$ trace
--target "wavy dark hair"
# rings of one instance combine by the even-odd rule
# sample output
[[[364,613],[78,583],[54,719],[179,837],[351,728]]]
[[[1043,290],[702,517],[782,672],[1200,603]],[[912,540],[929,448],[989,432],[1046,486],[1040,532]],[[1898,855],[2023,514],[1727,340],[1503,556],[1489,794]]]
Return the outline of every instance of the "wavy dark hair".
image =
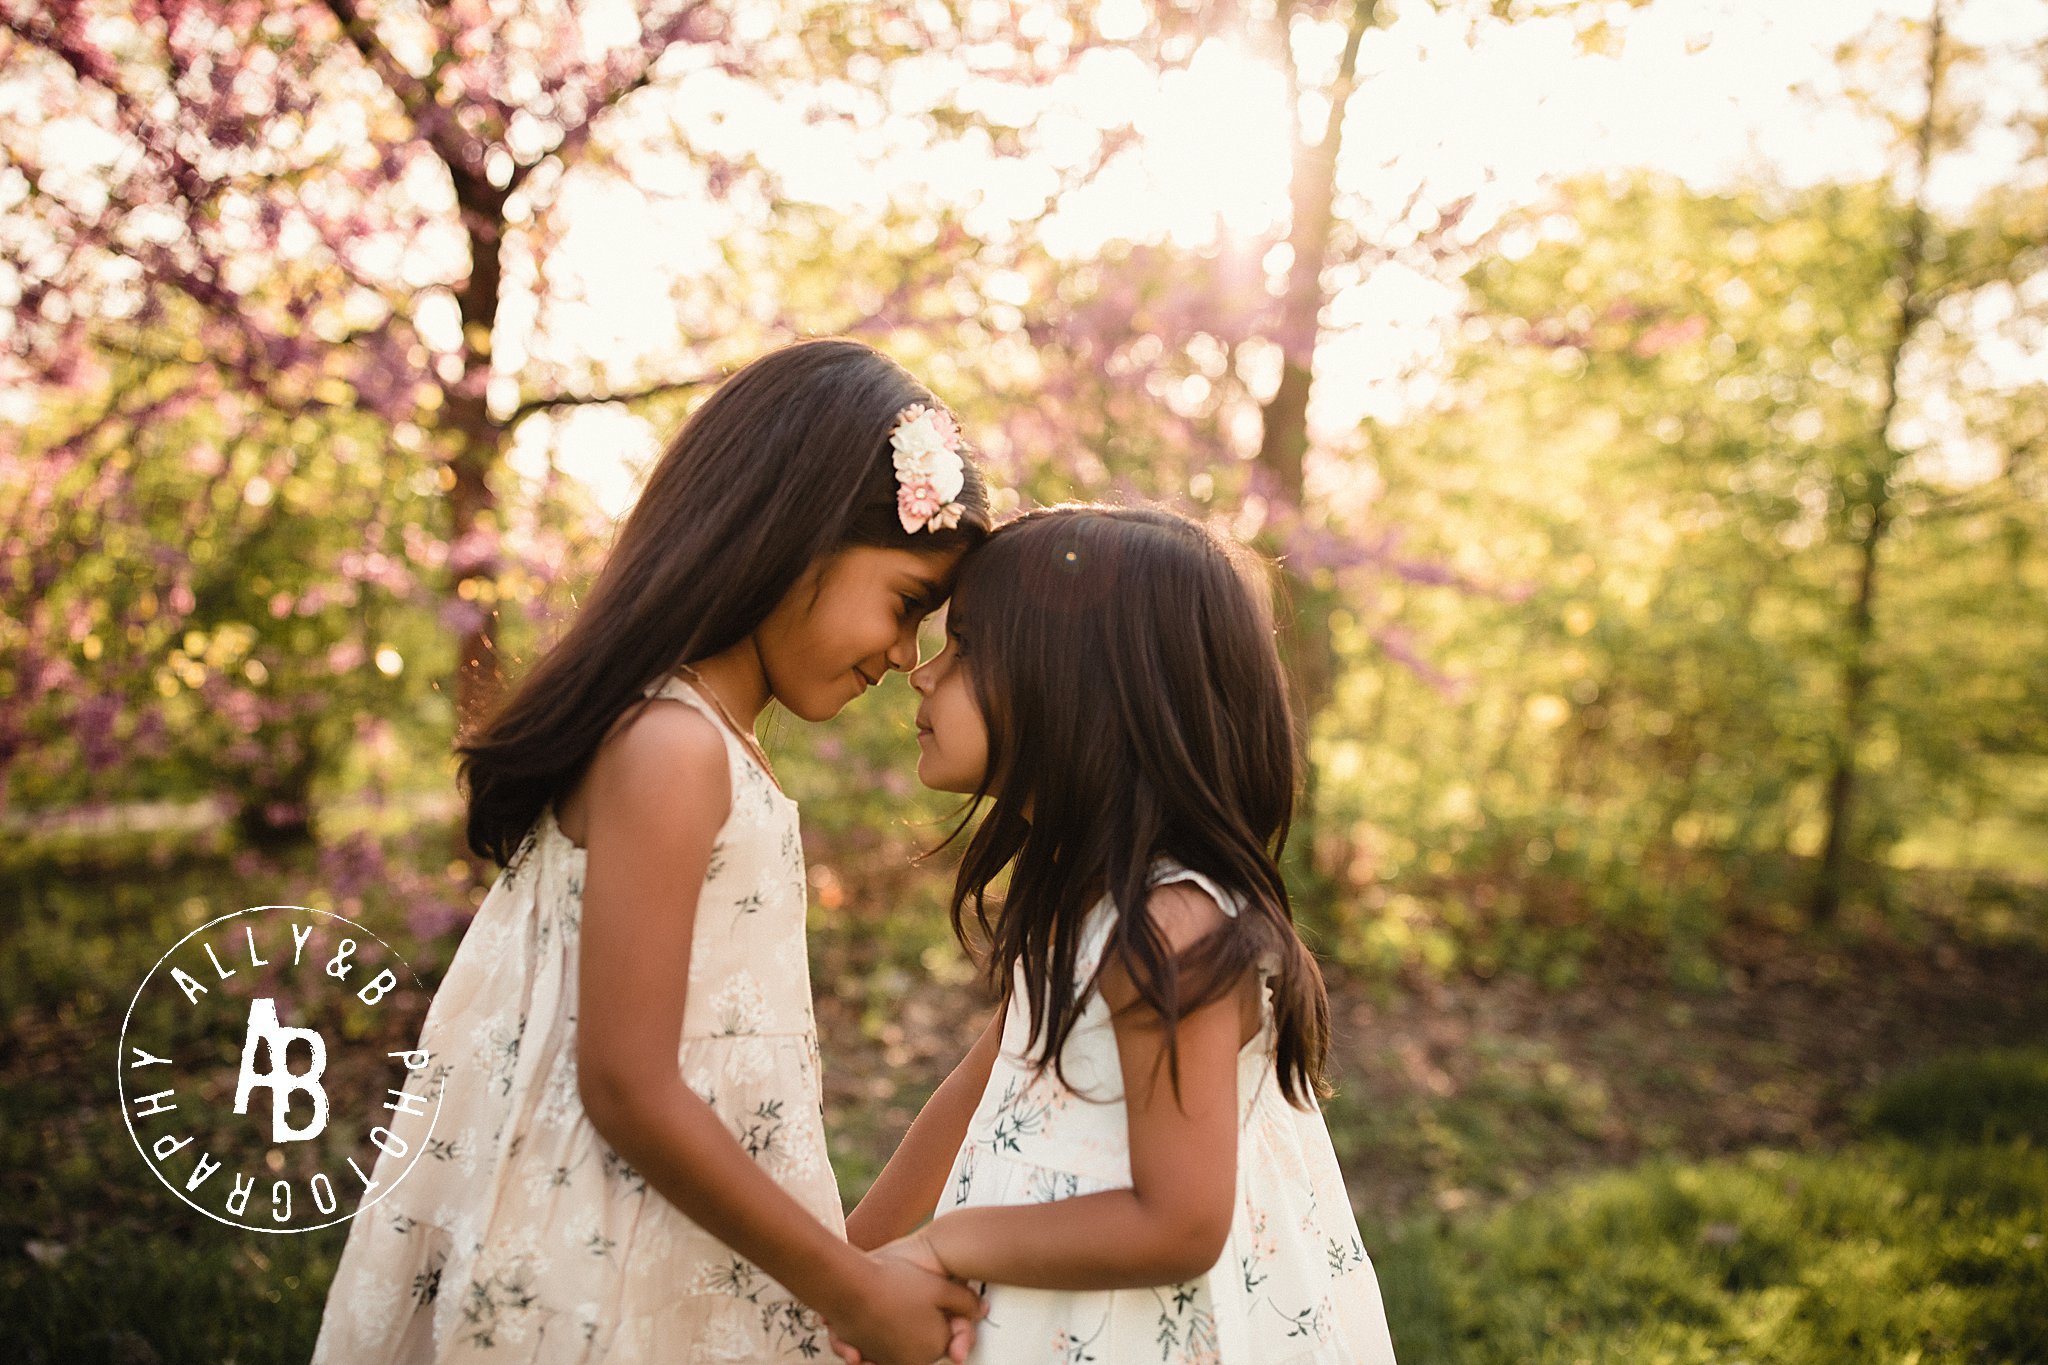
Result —
[[[928,552],[974,546],[992,526],[985,479],[970,457],[960,496],[965,513],[954,529],[906,533],[898,520],[890,434],[899,413],[910,404],[944,405],[900,366],[856,340],[820,339],[790,345],[753,361],[726,379],[679,429],[652,470],[585,601],[564,633],[481,726],[455,746],[468,802],[466,841],[477,856],[507,864],[548,805],[575,788],[616,718],[645,703],[644,688],[679,665],[715,655],[748,636],[818,557],[854,544]]]
[[[1330,1010],[1320,968],[1297,934],[1277,858],[1288,834],[1297,784],[1294,734],[1263,562],[1176,513],[1141,508],[1061,506],[1028,513],[999,528],[959,569],[947,622],[989,732],[989,768],[969,808],[994,800],[966,847],[949,908],[955,933],[982,954],[990,986],[1006,994],[1020,963],[1038,1065],[1054,1067],[1102,966],[1077,994],[1072,988],[1082,920],[1106,893],[1118,910],[1102,962],[1120,961],[1141,999],[1165,1021],[1170,1074],[1178,1078],[1174,1026],[1181,1017],[1228,992],[1265,957],[1272,959],[1278,1078],[1289,1101],[1307,1109],[1325,1089]],[[1177,957],[1144,910],[1153,860],[1164,854],[1243,897],[1242,911]],[[994,909],[987,890],[1007,867],[1011,878]]]

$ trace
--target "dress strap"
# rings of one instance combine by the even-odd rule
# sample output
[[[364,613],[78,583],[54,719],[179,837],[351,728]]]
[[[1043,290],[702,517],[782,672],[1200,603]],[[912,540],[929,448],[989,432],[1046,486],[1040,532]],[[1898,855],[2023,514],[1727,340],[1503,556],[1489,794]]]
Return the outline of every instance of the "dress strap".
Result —
[[[1236,918],[1243,910],[1244,898],[1237,893],[1225,890],[1210,877],[1187,868],[1172,859],[1162,857],[1155,860],[1150,885],[1157,886],[1179,881],[1193,882],[1208,894],[1229,917]],[[1261,956],[1257,966],[1262,978],[1274,975],[1279,969],[1279,959],[1270,951]],[[1270,1011],[1270,1001],[1265,1007]]]
[[[745,766],[766,780],[771,789],[780,794],[779,783],[751,751],[751,746],[739,735],[711,702],[680,676],[671,673],[645,686],[642,695],[648,698],[665,698],[683,702],[698,711],[717,729],[725,741],[729,756],[736,755]]]
[[[1193,882],[1209,895],[1227,915],[1235,918],[1243,909],[1243,899],[1235,893],[1227,891],[1207,875],[1186,868],[1171,858],[1162,857],[1155,860],[1148,883],[1154,887],[1180,881]]]
[[[1162,856],[1155,859],[1148,877],[1148,886],[1155,887],[1178,881],[1192,881],[1216,901],[1226,914],[1234,918],[1240,913],[1243,903],[1241,898],[1225,890],[1209,877],[1186,868],[1174,860]],[[1115,924],[1116,908],[1113,899],[1105,895],[1097,904],[1083,924],[1077,961],[1083,971],[1090,971],[1104,949]]]
[[[718,716],[714,710],[698,692],[678,675],[668,674],[643,688],[643,695],[648,698],[663,698],[685,702],[712,721],[722,734],[729,734],[729,727]]]

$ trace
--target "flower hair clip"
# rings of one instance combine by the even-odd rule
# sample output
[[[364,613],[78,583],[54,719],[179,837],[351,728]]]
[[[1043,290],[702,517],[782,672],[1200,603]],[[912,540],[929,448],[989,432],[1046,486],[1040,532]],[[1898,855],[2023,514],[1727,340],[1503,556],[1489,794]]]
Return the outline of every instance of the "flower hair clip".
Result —
[[[965,471],[960,430],[949,412],[915,403],[902,410],[890,435],[897,488],[897,507],[900,522],[906,532],[933,531],[957,527],[965,509],[957,499],[965,483]]]

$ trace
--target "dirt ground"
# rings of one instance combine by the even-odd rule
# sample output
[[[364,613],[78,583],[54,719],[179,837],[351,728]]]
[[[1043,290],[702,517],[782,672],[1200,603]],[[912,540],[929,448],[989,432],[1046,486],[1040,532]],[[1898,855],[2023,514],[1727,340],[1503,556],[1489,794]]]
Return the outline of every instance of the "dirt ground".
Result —
[[[1620,1165],[1654,1154],[1699,1158],[1755,1146],[1829,1148],[1851,1135],[1858,1098],[1888,1076],[1943,1053],[2048,1040],[2048,957],[2029,944],[1986,946],[1939,927],[1917,943],[1878,933],[1839,936],[1833,943],[1750,928],[1715,945],[1724,984],[1708,991],[1676,987],[1660,958],[1614,950],[1587,963],[1569,988],[1550,989],[1523,976],[1368,979],[1332,968],[1334,1097],[1326,1109],[1362,1218],[1383,1226],[1433,1208],[1447,1213],[1516,1196],[1566,1173]],[[987,1008],[973,985],[945,984],[913,971],[865,975],[833,966],[834,951],[859,957],[856,944],[827,950],[818,1002],[826,1056],[828,1125],[849,1183],[864,1184],[895,1144],[919,1104],[972,1039]]]

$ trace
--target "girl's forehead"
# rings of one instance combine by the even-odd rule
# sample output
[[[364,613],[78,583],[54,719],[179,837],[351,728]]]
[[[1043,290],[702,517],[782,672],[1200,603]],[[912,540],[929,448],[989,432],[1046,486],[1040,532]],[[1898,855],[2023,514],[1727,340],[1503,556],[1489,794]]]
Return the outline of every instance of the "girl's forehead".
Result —
[[[842,549],[832,556],[841,572],[856,572],[865,577],[894,580],[910,579],[949,591],[963,551],[957,548],[929,551],[890,547],[856,545]]]
[[[892,549],[887,552],[907,571],[936,581],[950,582],[967,552],[963,547],[954,546],[940,549],[914,549],[908,548]]]

